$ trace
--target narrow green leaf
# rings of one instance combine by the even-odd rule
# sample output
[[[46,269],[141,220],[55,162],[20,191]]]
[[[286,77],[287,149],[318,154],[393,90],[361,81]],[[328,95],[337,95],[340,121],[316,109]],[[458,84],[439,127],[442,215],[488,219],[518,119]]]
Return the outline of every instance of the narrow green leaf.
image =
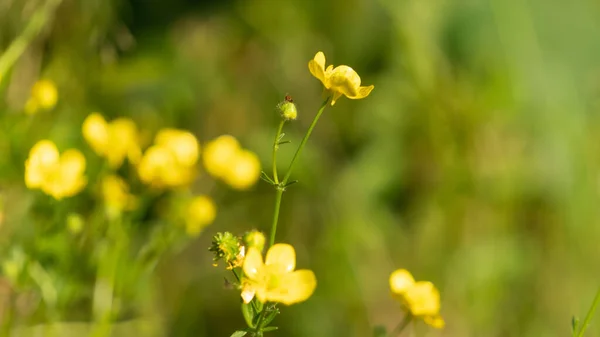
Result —
[[[261,330],[264,332],[274,331],[278,329],[278,327],[274,327],[274,326],[272,327],[266,327]]]
[[[264,326],[268,326],[279,313],[280,313],[278,308],[274,307],[273,307],[266,317],[263,324]]]
[[[261,172],[260,178],[268,183],[272,185],[275,185],[275,183],[266,172],[262,171]]]
[[[255,313],[252,307],[252,305],[244,303],[242,303],[242,305],[241,309],[242,313],[247,325],[251,328],[255,328],[256,325],[253,323],[255,318]]]
[[[237,331],[236,331],[229,337],[241,337],[246,335],[247,333],[247,331],[239,330]]]

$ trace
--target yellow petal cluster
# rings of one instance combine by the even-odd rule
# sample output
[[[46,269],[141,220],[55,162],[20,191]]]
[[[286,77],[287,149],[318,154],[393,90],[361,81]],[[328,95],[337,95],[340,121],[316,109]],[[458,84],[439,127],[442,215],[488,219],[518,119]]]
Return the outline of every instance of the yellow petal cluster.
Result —
[[[433,284],[427,281],[420,281],[416,282],[410,272],[404,269],[400,269],[391,273],[389,281],[391,290],[393,294],[410,312],[413,316],[422,318],[428,324],[436,328],[444,328],[445,322],[439,313],[440,309],[440,296],[439,292]]]
[[[100,113],[91,113],[85,120],[82,126],[82,132],[85,139],[95,152],[100,156],[106,158],[111,168],[115,169],[120,167],[126,157],[130,162],[135,164],[139,162],[141,155],[138,130],[134,122],[127,118],[118,118],[108,123]]]
[[[162,130],[156,135],[154,143],[143,155],[138,167],[138,173],[142,182],[157,188],[184,186],[192,182],[195,175],[195,167],[199,154],[200,150],[198,142],[194,135],[189,132],[181,130],[167,128]]]
[[[309,61],[308,67],[312,75],[321,81],[325,88],[332,95],[331,104],[333,106],[337,100],[343,95],[351,99],[361,99],[367,97],[373,89],[374,85],[366,86],[361,86],[361,80],[359,75],[351,67],[344,65],[337,66],[329,65],[326,69],[326,59],[324,53],[320,51],[315,55],[314,59]]]
[[[209,196],[199,195],[192,199],[187,206],[186,219],[186,231],[189,236],[197,236],[205,227],[213,222],[216,216],[216,207],[213,201]]]
[[[49,80],[38,80],[34,85],[31,90],[31,95],[26,103],[25,108],[25,112],[28,114],[34,114],[41,110],[49,110],[53,108],[56,104],[58,100],[58,91],[53,81]]]
[[[123,211],[134,209],[137,203],[137,199],[129,191],[129,186],[121,177],[114,175],[108,175],[103,178],[101,184],[101,191],[105,206],[105,210],[109,218],[118,218]]]
[[[87,181],[84,175],[86,163],[85,158],[80,151],[73,149],[66,150],[64,153],[60,154],[55,144],[48,140],[42,140],[34,145],[30,151],[29,156],[25,163],[25,182],[27,187],[31,189],[39,189],[58,200],[67,197],[73,196],[82,190],[85,186]]]
[[[241,296],[245,303],[249,303],[255,296],[261,302],[276,302],[288,305],[304,301],[310,297],[316,288],[316,278],[314,274],[311,270],[295,270],[296,257],[294,248],[288,244],[275,244],[267,252],[265,261],[263,261],[262,255],[258,249],[252,247],[248,249],[243,265],[243,269],[245,276]]]
[[[207,143],[204,149],[203,156],[203,163],[207,172],[214,177],[222,180],[233,188],[242,190],[247,189],[254,185],[259,180],[261,168],[260,162],[256,154],[250,151],[242,149],[237,139],[229,135],[222,135]]]

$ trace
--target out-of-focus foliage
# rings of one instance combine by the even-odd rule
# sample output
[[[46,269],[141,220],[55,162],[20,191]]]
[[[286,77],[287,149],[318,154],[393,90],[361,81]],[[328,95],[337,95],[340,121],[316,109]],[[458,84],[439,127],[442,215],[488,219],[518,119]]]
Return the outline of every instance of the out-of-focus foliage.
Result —
[[[600,6],[595,1],[493,0],[328,0],[149,1],[129,0],[4,0],[0,2],[0,51],[6,52],[44,5],[53,10],[6,73],[0,63],[0,248],[2,263],[0,316],[25,335],[35,333],[28,325],[58,322],[55,327],[78,337],[88,332],[90,320],[101,320],[106,307],[118,308],[114,336],[226,336],[245,324],[240,314],[240,292],[223,286],[224,271],[213,267],[208,247],[217,230],[242,234],[253,228],[269,230],[274,192],[268,184],[255,183],[259,160],[267,168],[279,114],[275,105],[290,93],[297,107],[297,120],[287,126],[286,136],[296,146],[322,100],[323,86],[308,72],[307,63],[321,49],[331,64],[351,64],[365,83],[376,87],[366,100],[340,99],[320,120],[292,176],[300,181],[284,195],[277,241],[294,245],[299,266],[313,270],[319,283],[310,300],[288,308],[278,318],[276,336],[370,336],[376,324],[392,328],[401,318],[400,305],[391,297],[388,282],[391,271],[406,267],[418,280],[431,280],[440,291],[444,330],[415,326],[418,334],[453,336],[568,336],[570,317],[585,313],[600,279],[598,240],[600,236]],[[200,145],[194,176],[183,189],[170,189],[158,183],[159,193],[137,178],[139,169],[128,155],[123,165],[111,165],[81,130],[84,120],[97,111],[109,122],[128,117],[137,125],[140,151],[160,146],[160,155],[178,161],[155,136],[165,128],[190,132]],[[50,139],[62,155],[66,149],[77,148],[86,159],[87,186],[80,194],[58,200],[41,191],[26,189],[26,162],[36,142]],[[220,167],[223,157],[207,158],[210,141],[226,133],[237,139],[233,147],[250,151],[235,172],[213,174],[210,167]],[[205,204],[203,214],[190,214],[187,207],[197,195],[210,196],[216,210]],[[104,303],[107,287],[93,287],[105,276],[119,295],[113,303]],[[288,163],[293,151],[283,145],[278,157]],[[598,318],[587,331],[590,336],[600,333]],[[111,229],[103,219],[126,219]],[[118,142],[105,152],[114,155],[123,143]],[[125,207],[129,193],[142,197]],[[211,226],[205,225],[213,211],[217,214]],[[128,184],[104,179],[114,175]]]

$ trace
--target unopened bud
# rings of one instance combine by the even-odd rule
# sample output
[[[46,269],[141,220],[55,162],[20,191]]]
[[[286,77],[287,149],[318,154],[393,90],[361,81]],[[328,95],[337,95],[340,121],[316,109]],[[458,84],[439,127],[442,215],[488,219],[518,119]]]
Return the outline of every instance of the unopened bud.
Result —
[[[297,117],[297,110],[296,105],[295,105],[291,96],[287,95],[286,94],[284,101],[278,104],[278,109],[282,117],[286,120],[295,120]]]
[[[266,240],[264,234],[256,230],[253,230],[249,232],[244,236],[244,241],[249,250],[249,248],[255,248],[261,252],[263,251],[265,244]]]

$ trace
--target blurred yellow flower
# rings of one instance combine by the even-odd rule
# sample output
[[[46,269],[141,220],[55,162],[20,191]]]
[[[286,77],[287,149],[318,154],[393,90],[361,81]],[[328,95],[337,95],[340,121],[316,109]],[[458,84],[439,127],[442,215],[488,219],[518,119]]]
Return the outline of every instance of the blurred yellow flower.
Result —
[[[275,244],[268,251],[266,255],[266,259],[264,263],[260,251],[255,248],[249,248],[243,263],[243,270],[245,275],[241,296],[245,303],[249,303],[255,296],[262,303],[269,301],[282,303],[288,305],[304,301],[310,297],[316,288],[316,278],[314,274],[311,270],[298,270],[294,271],[296,260],[295,250],[291,245],[285,244]]]
[[[101,191],[105,206],[105,211],[109,218],[117,218],[121,215],[123,211],[135,209],[137,202],[136,197],[130,194],[128,185],[121,177],[114,175],[108,175],[102,179],[101,186]]]
[[[367,97],[373,89],[374,85],[366,86],[361,86],[361,80],[358,74],[350,67],[343,64],[334,68],[332,64],[325,68],[326,60],[324,53],[320,51],[315,55],[314,60],[310,60],[308,66],[312,75],[321,81],[325,88],[332,94],[331,105],[334,105],[337,100],[343,95],[351,99],[361,99]]]
[[[252,152],[245,150],[240,150],[233,158],[227,170],[227,175],[224,176],[223,180],[232,187],[241,190],[246,189],[254,185],[259,180],[261,169],[260,162],[257,156]]]
[[[213,222],[216,216],[216,207],[212,199],[207,196],[201,195],[193,198],[187,206],[186,219],[185,218],[186,226],[186,231],[189,236],[197,236],[205,227]]]
[[[222,135],[207,143],[204,148],[203,157],[203,163],[207,172],[214,177],[219,178],[224,178],[227,174],[232,162],[240,150],[239,142],[233,136],[227,135]]]
[[[189,132],[170,128],[166,128],[159,131],[159,132],[155,138],[155,144],[167,148],[174,154],[177,161],[182,165],[187,166],[191,166],[195,165],[198,159],[200,148],[197,140],[195,136]]]
[[[141,151],[139,143],[139,136],[137,128],[135,124],[132,120],[125,118],[118,118],[109,123],[105,120],[103,116],[97,113],[91,113],[85,120],[82,126],[82,132],[85,139],[92,148],[98,155],[107,159],[111,168],[115,169],[121,166],[126,157],[131,163],[136,164],[140,161]]]
[[[261,167],[258,157],[252,152],[241,148],[239,143],[233,136],[227,135],[222,135],[206,144],[203,155],[203,164],[208,173],[214,177],[219,178],[232,187],[241,190],[249,188],[257,182],[260,176]]]
[[[172,129],[164,129],[159,132],[155,138],[155,144],[145,151],[138,167],[138,174],[143,182],[157,188],[182,186],[191,183],[195,174],[195,165],[198,159],[199,151],[199,146],[195,137],[190,132]]]
[[[31,90],[31,95],[27,102],[25,106],[25,112],[28,114],[33,114],[41,110],[49,110],[53,108],[56,104],[58,100],[58,91],[53,81],[49,80],[38,80],[34,85]]]
[[[440,307],[440,296],[439,292],[431,282],[425,281],[420,281],[416,282],[410,272],[404,269],[400,269],[391,273],[389,281],[391,290],[393,294],[410,312],[413,316],[422,318],[425,322],[435,328],[443,328],[445,324],[443,318],[439,315]]]
[[[85,158],[80,151],[74,149],[66,150],[61,156],[54,142],[47,140],[43,140],[35,144],[30,151],[29,156],[25,163],[25,182],[27,187],[31,189],[40,189],[45,193],[57,199],[75,195],[85,187],[87,181],[84,174],[86,163]]]

